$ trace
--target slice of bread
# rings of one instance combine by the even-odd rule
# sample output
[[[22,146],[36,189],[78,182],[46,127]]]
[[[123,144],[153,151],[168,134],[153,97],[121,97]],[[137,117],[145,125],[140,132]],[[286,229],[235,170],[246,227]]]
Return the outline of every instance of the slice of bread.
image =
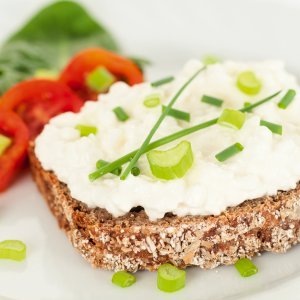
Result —
[[[83,203],[71,197],[70,192],[65,184],[59,181],[54,173],[44,170],[34,153],[34,144],[29,150],[32,173],[35,181],[40,191],[46,200],[50,209],[74,246],[86,260],[96,267],[112,270],[127,270],[132,272],[145,269],[150,270],[155,270],[163,263],[169,262],[181,268],[193,265],[208,269],[224,264],[233,264],[241,257],[251,257],[263,251],[284,252],[300,241],[300,184],[294,189],[286,192],[280,191],[275,197],[263,197],[258,199],[246,201],[236,207],[229,208],[223,213],[217,216],[194,216],[178,217],[168,213],[163,219],[151,222],[141,208],[136,208],[121,217],[115,218],[106,210],[99,208],[90,209]]]

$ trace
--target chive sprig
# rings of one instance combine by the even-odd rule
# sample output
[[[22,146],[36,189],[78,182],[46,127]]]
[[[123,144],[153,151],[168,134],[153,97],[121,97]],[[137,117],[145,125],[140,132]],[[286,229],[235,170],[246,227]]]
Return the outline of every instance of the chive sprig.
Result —
[[[171,82],[175,79],[174,76],[168,76],[170,77],[166,77],[162,79],[152,82],[151,85],[153,87],[157,87]]]

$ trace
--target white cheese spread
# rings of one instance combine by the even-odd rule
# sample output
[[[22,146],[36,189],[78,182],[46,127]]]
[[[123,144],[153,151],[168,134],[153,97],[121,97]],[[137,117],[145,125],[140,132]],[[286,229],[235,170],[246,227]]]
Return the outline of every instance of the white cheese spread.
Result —
[[[131,87],[121,82],[113,84],[108,94],[101,95],[96,102],[86,102],[80,113],[65,113],[52,119],[37,139],[35,151],[44,169],[53,171],[62,182],[66,183],[73,198],[80,200],[90,207],[99,207],[107,209],[115,217],[125,214],[133,207],[142,206],[152,221],[163,216],[168,211],[180,216],[191,214],[196,215],[219,214],[228,207],[237,205],[247,199],[253,199],[266,195],[274,195],[279,190],[287,190],[295,188],[300,176],[300,102],[299,89],[295,77],[285,71],[283,63],[275,61],[258,62],[234,62],[230,61],[210,66],[193,81],[178,100],[174,107],[191,113],[191,122],[180,121],[167,116],[152,140],[154,140],[201,122],[219,116],[225,106],[237,109],[243,107],[244,102],[255,102],[282,89],[282,93],[271,101],[255,109],[253,113],[247,114],[247,119],[240,131],[216,125],[182,138],[191,142],[194,158],[193,166],[183,178],[169,181],[160,180],[152,176],[146,156],[141,157],[138,163],[142,174],[136,177],[131,175],[124,181],[109,173],[93,182],[88,179],[88,175],[95,170],[97,160],[113,161],[140,146],[161,113],[161,106],[149,109],[142,104],[146,96],[153,93],[159,93],[165,106],[187,79],[201,67],[201,62],[194,60],[187,63],[184,68],[171,83],[155,88],[148,83],[144,83]],[[263,84],[259,94],[251,97],[243,93],[236,86],[237,75],[244,70],[252,70]],[[237,141],[245,147],[242,152],[222,163],[216,160],[215,155]],[[296,97],[286,110],[279,109],[277,103],[286,91],[291,88],[297,91]],[[81,137],[75,128],[77,124],[92,125],[98,128],[97,134]],[[283,125],[283,136],[274,134],[266,127],[260,126],[260,119]],[[204,94],[225,100],[222,109],[199,101]],[[130,117],[126,122],[120,122],[112,110],[120,105]],[[168,149],[179,143],[179,140],[159,148]]]

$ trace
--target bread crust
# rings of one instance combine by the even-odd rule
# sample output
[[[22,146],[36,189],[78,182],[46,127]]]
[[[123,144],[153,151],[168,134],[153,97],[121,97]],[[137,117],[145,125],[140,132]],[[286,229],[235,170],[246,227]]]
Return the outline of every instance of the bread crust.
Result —
[[[193,265],[205,269],[211,269],[221,265],[227,265],[235,263],[241,257],[251,257],[265,251],[270,251],[280,253],[286,252],[290,247],[300,241],[300,184],[294,189],[286,192],[280,191],[273,197],[268,196],[252,200],[247,200],[237,207],[229,208],[219,216],[191,216],[179,217],[169,214],[154,222],[149,219],[143,210],[130,212],[123,216],[115,218],[103,208],[89,208],[82,202],[72,198],[67,186],[58,180],[54,173],[43,169],[34,152],[34,145],[30,145],[29,156],[33,177],[40,191],[57,220],[59,225],[65,232],[73,245],[92,266],[110,270],[126,270],[132,272],[146,269],[152,271],[158,268],[161,264],[169,262],[181,268]]]

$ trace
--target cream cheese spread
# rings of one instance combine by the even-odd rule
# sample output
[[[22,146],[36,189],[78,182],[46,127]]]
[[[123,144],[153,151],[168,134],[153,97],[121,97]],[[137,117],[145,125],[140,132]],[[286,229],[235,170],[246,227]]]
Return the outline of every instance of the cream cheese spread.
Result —
[[[162,102],[165,106],[186,80],[201,67],[201,61],[193,60],[188,62],[171,83],[155,88],[149,83],[143,83],[131,87],[121,82],[115,83],[107,94],[100,96],[97,102],[86,102],[80,113],[66,113],[53,118],[36,140],[35,152],[44,169],[53,171],[61,181],[67,184],[72,197],[85,203],[90,207],[99,207],[107,209],[115,217],[125,214],[133,207],[142,206],[151,220],[163,217],[167,211],[180,216],[195,215],[219,214],[228,207],[237,205],[247,199],[253,199],[266,195],[274,195],[279,190],[287,190],[295,188],[300,178],[300,104],[299,87],[294,76],[287,73],[282,62],[275,61],[255,62],[236,62],[230,61],[210,66],[193,81],[177,101],[174,108],[191,112],[191,122],[180,121],[167,116],[152,140],[154,140],[212,118],[218,117],[224,107],[239,109],[243,107],[244,102],[254,102],[282,89],[282,93],[271,101],[257,108],[251,113],[247,114],[247,119],[240,131],[216,125],[182,138],[191,142],[194,158],[193,166],[183,178],[169,181],[160,180],[152,176],[146,156],[141,157],[138,163],[142,174],[136,177],[131,175],[123,181],[114,175],[108,174],[91,183],[87,175],[96,170],[96,160],[113,161],[140,146],[161,113],[161,106],[149,109],[142,104],[148,94],[160,93]],[[259,94],[251,97],[243,93],[236,87],[236,79],[239,73],[246,70],[252,70],[262,82],[262,88]],[[216,160],[215,155],[237,141],[245,147],[241,153],[222,163]],[[291,88],[297,91],[296,99],[285,110],[278,108],[277,103],[286,91]],[[75,127],[78,123],[98,127],[98,134],[81,137]],[[283,136],[274,134],[266,127],[260,126],[260,119],[283,125]],[[199,101],[204,94],[225,100],[223,108],[215,107]],[[120,105],[130,117],[126,122],[119,122],[112,109]],[[175,141],[159,149],[169,149],[180,142]]]

